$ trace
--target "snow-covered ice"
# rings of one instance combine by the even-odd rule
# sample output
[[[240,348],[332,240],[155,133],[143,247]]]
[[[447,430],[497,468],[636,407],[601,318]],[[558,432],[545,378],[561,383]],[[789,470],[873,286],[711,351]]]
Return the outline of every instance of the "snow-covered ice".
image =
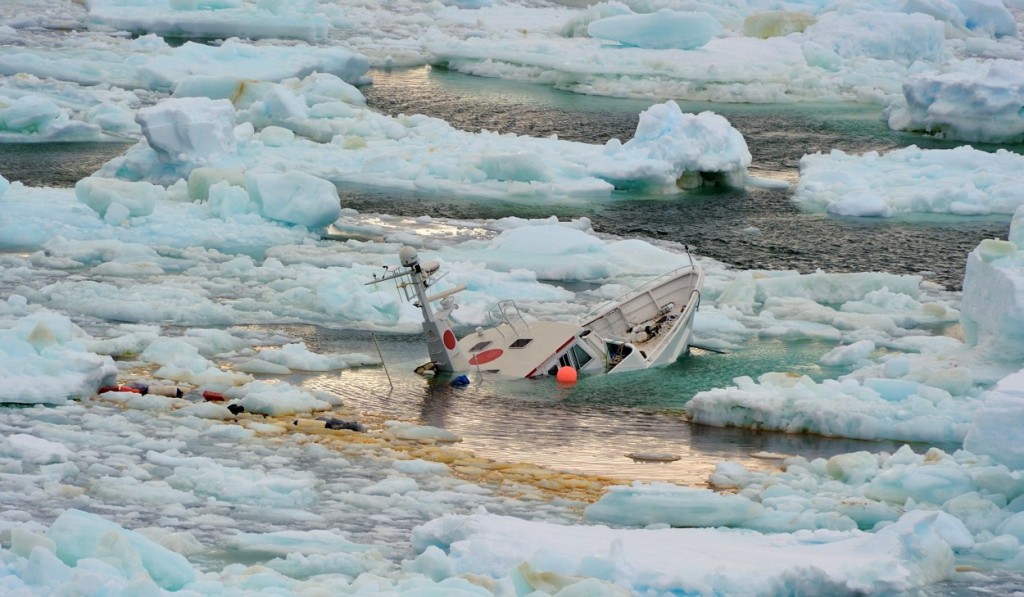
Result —
[[[944,138],[976,142],[999,143],[1024,143],[1024,69],[1019,60],[998,58],[990,60],[970,59],[943,66],[936,70],[918,73],[909,77],[904,84],[905,103],[894,105],[888,117],[890,127],[897,130],[923,131]]]
[[[818,153],[803,156],[800,163],[800,177],[793,199],[803,208],[842,216],[889,217],[918,213],[935,213],[969,216],[995,214],[1012,215],[1024,201],[1016,189],[1019,172],[1024,166],[1024,156],[1002,149],[991,153],[965,146],[952,149],[923,149],[912,146],[884,153],[872,152],[857,156],[836,149],[827,154]]]
[[[489,133],[465,133],[439,120],[419,115],[393,118],[372,111],[352,99],[361,95],[349,85],[331,75],[312,75],[304,79],[268,85],[237,113],[227,100],[202,97],[172,98],[137,113],[146,139],[103,167],[99,175],[170,184],[184,178],[197,188],[209,188],[218,177],[241,177],[241,173],[299,171],[337,184],[352,183],[441,194],[523,198],[608,196],[614,189],[644,189],[669,194],[687,186],[701,186],[703,177],[742,188],[751,158],[744,139],[724,118],[714,113],[684,114],[674,101],[656,105],[641,114],[635,137],[623,143],[615,138],[602,145]],[[207,177],[194,185],[191,176],[199,168],[211,168],[194,174]]]
[[[718,487],[747,487],[735,498],[642,484],[609,492],[588,509],[588,525],[571,527],[573,504],[551,504],[543,515],[524,503],[467,488],[442,462],[412,466],[391,451],[357,456],[344,447],[334,460],[349,461],[345,481],[331,481],[330,469],[302,473],[306,450],[327,458],[320,431],[232,416],[226,404],[269,415],[310,417],[337,407],[325,396],[282,382],[255,381],[245,370],[326,370],[375,364],[370,356],[317,354],[299,343],[259,348],[240,328],[204,332],[204,327],[280,321],[345,322],[346,327],[416,331],[416,309],[362,284],[427,222],[399,222],[377,233],[397,241],[329,243],[305,227],[251,213],[226,220],[207,204],[184,201],[184,184],[154,202],[154,212],[111,223],[81,201],[74,189],[31,189],[14,181],[0,198],[3,221],[52,221],[21,237],[20,253],[5,253],[2,285],[19,290],[2,305],[6,330],[4,371],[55,370],[61,383],[47,388],[48,410],[6,410],[2,468],[18,498],[3,501],[10,543],[3,543],[10,586],[44,593],[99,576],[114,587],[143,582],[165,587],[190,569],[195,576],[184,588],[208,595],[239,585],[250,591],[317,586],[352,592],[370,581],[396,593],[426,587],[441,594],[467,587],[468,578],[490,577],[489,591],[565,588],[611,595],[622,589],[771,591],[776,582],[871,592],[900,591],[953,576],[958,557],[1011,562],[1018,546],[1009,505],[1024,489],[995,439],[976,444],[980,452],[876,455],[815,461],[791,459],[777,476],[722,466],[712,480]],[[746,383],[769,399],[748,412],[770,415],[758,420],[713,419],[715,409],[738,414],[746,405],[708,393],[693,399],[691,411],[711,423],[787,428],[846,436],[947,442],[1012,433],[998,421],[1012,421],[1012,377],[991,393],[984,390],[995,378],[965,364],[1012,328],[1016,311],[999,311],[1001,278],[1014,279],[1014,249],[976,257],[986,268],[968,277],[964,295],[981,288],[970,316],[979,323],[966,344],[927,332],[926,325],[962,319],[957,298],[912,276],[736,271],[707,260],[706,298],[695,329],[703,344],[729,346],[753,336],[828,339],[849,348],[821,356],[841,377],[816,383],[779,373]],[[643,267],[687,258],[640,240],[603,239],[581,222],[509,220],[482,222],[484,237],[450,221],[451,237],[418,241],[427,255],[458,265],[451,284],[470,283],[458,320],[470,326],[484,321],[487,306],[511,293],[529,313],[557,308],[566,318],[619,291]],[[224,403],[118,391],[89,399],[89,389],[128,376],[110,357],[127,367],[150,362],[155,379],[223,391]],[[755,575],[693,563],[702,576],[683,574],[676,559],[654,558],[676,542],[700,541],[706,558],[723,558],[739,549],[774,554]],[[78,542],[57,515],[113,504],[95,533],[124,537],[116,551],[97,547],[69,557],[62,543]],[[169,566],[179,551],[190,561],[210,549],[228,548],[267,559],[262,572],[233,563],[213,574],[200,568],[151,569],[147,557]],[[415,512],[383,537],[342,520],[337,501],[361,504],[360,511]],[[442,430],[400,423],[368,433],[377,442],[449,443]],[[537,279],[605,280],[603,288],[575,292],[550,286]],[[244,442],[256,474],[218,447],[225,439]],[[41,381],[5,374],[15,402]],[[338,229],[370,229],[370,218],[343,209]],[[363,459],[398,474],[354,474],[350,459]],[[135,323],[111,323],[87,333],[72,320],[124,319]],[[594,255],[569,269],[556,269],[567,250]],[[249,241],[236,247],[214,232],[234,226]],[[864,553],[857,566],[836,564],[836,553]],[[25,499],[49,501],[52,515],[34,514]],[[188,328],[183,336],[170,336],[159,323],[171,320]],[[227,516],[225,508],[244,500],[250,514]],[[136,526],[169,548],[133,539]],[[155,518],[133,522],[122,514],[155,511]],[[82,279],[65,279],[61,271],[95,271]],[[329,530],[340,547],[317,547]],[[985,519],[962,518],[985,503]],[[687,532],[669,526],[708,526]],[[798,421],[828,421],[827,428]],[[230,539],[240,530],[252,539]],[[408,545],[394,547],[394,533]],[[233,300],[218,300],[227,287]]]
[[[28,135],[59,139],[113,139],[138,133],[130,114],[164,94],[187,88],[197,79],[213,74],[222,77],[221,88],[242,97],[250,84],[330,72],[351,83],[365,82],[366,67],[440,65],[466,73],[534,81],[588,94],[721,101],[773,102],[853,100],[892,109],[890,125],[972,140],[1007,140],[1019,133],[1019,76],[1012,61],[1020,55],[1019,7],[998,1],[880,2],[835,5],[814,1],[788,2],[782,12],[777,2],[749,1],[674,7],[633,2],[604,2],[583,8],[541,2],[527,6],[494,2],[276,2],[169,2],[165,0],[103,0],[81,5],[20,0],[7,9],[0,38],[13,42],[0,47],[1,96],[11,102],[4,136]],[[225,40],[222,44],[169,46],[158,35]],[[74,30],[56,43],[38,29],[48,26]],[[91,35],[88,28],[128,31],[140,37]],[[277,44],[248,42],[235,38],[287,40]],[[617,41],[602,40],[606,28]],[[217,67],[230,63],[228,74]],[[658,38],[657,48],[644,45]]]

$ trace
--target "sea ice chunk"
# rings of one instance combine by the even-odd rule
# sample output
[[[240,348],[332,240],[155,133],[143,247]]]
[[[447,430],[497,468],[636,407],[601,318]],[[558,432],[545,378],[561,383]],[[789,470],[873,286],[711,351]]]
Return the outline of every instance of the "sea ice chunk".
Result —
[[[616,525],[639,526],[661,523],[676,527],[704,527],[739,526],[749,519],[763,512],[762,506],[740,495],[721,494],[704,489],[685,487],[664,483],[644,485],[638,483],[631,486],[613,486],[595,503],[587,507],[584,514],[586,520]]]
[[[88,558],[101,558],[122,572],[125,578],[132,578],[139,573],[145,573],[164,590],[175,591],[195,580],[196,574],[190,563],[182,556],[162,547],[140,534],[123,528],[97,515],[74,509],[70,509],[61,514],[50,527],[46,535],[56,543],[58,558],[71,567]]]
[[[95,211],[102,217],[106,216],[111,206],[120,205],[127,209],[128,214],[132,217],[150,215],[154,211],[157,201],[165,198],[166,193],[164,188],[144,181],[134,182],[90,176],[79,180],[75,185],[75,194],[79,201],[87,205]]]
[[[977,347],[990,360],[999,363],[1018,363],[1024,359],[1024,275],[1021,268],[1024,263],[1024,250],[1013,241],[1003,241],[999,250],[985,249],[993,243],[984,241],[968,255],[961,310],[961,320],[966,344]],[[1009,238],[1020,239],[1024,228],[1024,205],[1016,210],[1010,229]]]
[[[260,205],[262,214],[268,218],[293,224],[299,224],[311,229],[323,228],[332,223],[340,216],[341,208],[336,187],[330,181],[299,171],[291,171],[282,174],[274,173],[251,173],[246,175],[246,188],[253,199]]]
[[[597,38],[615,41],[628,46],[653,49],[666,49],[671,48],[689,50],[698,48],[706,44],[722,31],[721,24],[710,14],[702,12],[684,12],[667,9],[662,9],[652,13],[613,16],[591,22],[587,29],[590,36]]]
[[[987,60],[970,59],[946,65],[937,70],[913,74],[903,84],[904,103],[893,107],[889,113],[888,122],[891,129],[926,132],[947,139],[992,143],[1017,143],[1024,140],[1024,65],[1019,60],[997,59]]]
[[[1024,424],[1024,369],[1008,376],[999,382],[996,387],[985,395],[982,407],[978,410],[973,423],[964,440],[964,448],[976,454],[987,454],[995,461],[1007,466],[1012,470],[1024,470],[1024,447],[1019,440],[1019,430]],[[1018,536],[1024,540],[1024,533]]]
[[[211,157],[234,152],[235,142],[233,131],[235,123],[235,110],[230,101],[194,97],[190,98],[170,98],[150,107],[137,111],[136,120],[142,127],[144,135],[150,146],[164,162],[192,162],[201,163]]]

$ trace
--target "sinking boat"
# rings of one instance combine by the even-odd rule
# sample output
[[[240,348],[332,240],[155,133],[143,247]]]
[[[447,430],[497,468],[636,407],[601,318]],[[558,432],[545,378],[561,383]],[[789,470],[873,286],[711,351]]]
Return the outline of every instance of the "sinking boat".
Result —
[[[443,275],[437,275],[440,267],[437,261],[421,262],[415,248],[403,247],[399,253],[401,266],[373,279],[368,285],[394,279],[401,294],[422,311],[424,332],[430,361],[416,371],[460,373],[474,371],[493,373],[503,377],[527,378],[556,374],[567,367],[580,374],[613,374],[668,365],[675,362],[689,347],[694,316],[699,306],[704,273],[691,259],[689,265],[673,270],[599,307],[577,323],[525,319],[513,300],[501,300],[489,311],[489,327],[481,327],[458,339],[447,318],[457,306],[454,296],[466,287],[462,285],[431,295],[429,290]]]

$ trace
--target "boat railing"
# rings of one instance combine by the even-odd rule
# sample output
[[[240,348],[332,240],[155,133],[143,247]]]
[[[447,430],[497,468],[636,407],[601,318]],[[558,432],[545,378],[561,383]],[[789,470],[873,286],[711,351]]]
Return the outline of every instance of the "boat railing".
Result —
[[[506,299],[500,301],[491,307],[488,312],[488,318],[491,324],[499,333],[503,335],[502,326],[508,326],[514,334],[518,335],[522,331],[527,331],[530,327],[523,317],[514,300],[510,299]]]
[[[637,287],[631,289],[612,299],[603,302],[595,306],[580,319],[585,325],[590,322],[593,322],[615,311],[618,304],[633,296],[637,296],[644,293],[649,293],[651,289],[659,285],[665,280],[681,276],[688,271],[696,271],[696,265],[692,264],[680,267],[660,275]]]

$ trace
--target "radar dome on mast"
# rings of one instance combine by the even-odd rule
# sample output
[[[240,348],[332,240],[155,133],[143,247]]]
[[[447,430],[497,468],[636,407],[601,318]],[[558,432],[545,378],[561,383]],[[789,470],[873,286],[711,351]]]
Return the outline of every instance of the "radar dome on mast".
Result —
[[[403,246],[399,252],[400,261],[403,266],[410,267],[418,261],[418,254],[415,248],[408,246]]]

